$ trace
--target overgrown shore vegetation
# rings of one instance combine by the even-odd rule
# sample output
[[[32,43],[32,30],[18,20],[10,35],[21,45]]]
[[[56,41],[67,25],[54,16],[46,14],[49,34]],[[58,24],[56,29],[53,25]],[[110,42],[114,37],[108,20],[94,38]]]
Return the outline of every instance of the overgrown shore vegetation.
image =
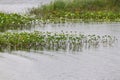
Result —
[[[120,0],[55,0],[49,4],[43,5],[37,8],[34,8],[29,11],[30,15],[34,15],[35,16],[34,20],[37,19],[42,20],[42,22],[47,22],[45,21],[54,22],[60,22],[71,21],[86,22],[120,22]],[[30,16],[25,16],[17,14],[12,13],[10,14],[0,12],[0,31],[2,32],[8,30],[22,29],[23,28],[28,27],[32,24],[33,18],[30,18]]]
[[[43,5],[37,8],[32,8],[34,9],[30,10],[30,14],[37,16],[35,17],[37,18],[45,20],[49,20],[55,22],[60,20],[64,21],[68,19],[68,20],[71,19],[79,19],[81,21],[87,21],[104,22],[120,22],[120,0],[56,0],[54,1],[49,4]]]

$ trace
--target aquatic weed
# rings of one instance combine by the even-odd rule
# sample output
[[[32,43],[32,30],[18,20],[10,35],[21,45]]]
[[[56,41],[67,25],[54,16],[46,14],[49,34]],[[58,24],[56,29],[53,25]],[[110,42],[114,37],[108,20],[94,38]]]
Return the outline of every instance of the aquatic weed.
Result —
[[[4,50],[2,51],[6,50],[4,49],[12,51],[13,50],[32,50],[30,49],[37,50],[63,50],[65,51],[69,49],[69,51],[79,51],[85,48],[88,48],[86,49],[93,47],[91,48],[96,48],[101,45],[106,45],[111,46],[116,40],[116,38],[108,35],[103,36],[93,35],[74,34],[64,33],[63,32],[61,33],[44,32],[37,32],[29,33],[25,32],[17,33],[7,32],[5,33],[1,33],[0,36],[0,50]]]

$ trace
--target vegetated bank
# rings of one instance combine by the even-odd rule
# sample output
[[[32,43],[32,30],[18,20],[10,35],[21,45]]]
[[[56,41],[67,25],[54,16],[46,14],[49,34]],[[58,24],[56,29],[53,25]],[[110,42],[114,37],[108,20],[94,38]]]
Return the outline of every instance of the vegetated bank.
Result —
[[[97,48],[102,45],[103,46],[111,46],[116,42],[116,38],[112,36],[107,35],[103,36],[93,35],[84,35],[80,33],[81,34],[71,33],[66,33],[62,32],[60,33],[44,32],[36,32],[38,31],[30,33],[26,32],[22,32],[20,33],[10,32],[0,33],[0,51],[5,51],[20,50],[24,50],[28,51],[33,50],[51,50],[56,51],[60,50],[65,51],[82,51],[83,49],[96,48]]]
[[[36,16],[36,18],[42,19],[44,21],[57,22],[61,21],[63,22],[71,20],[75,20],[87,22],[92,22],[90,21],[95,22],[120,22],[120,0],[55,0],[55,1],[50,3],[50,4],[43,5],[37,8],[32,8],[29,13]]]
[[[25,16],[20,15],[15,13],[11,13],[7,14],[7,13],[0,12],[0,32],[3,32],[7,30],[13,30],[18,29],[18,30],[23,28],[30,27],[30,25],[33,20],[32,18]]]

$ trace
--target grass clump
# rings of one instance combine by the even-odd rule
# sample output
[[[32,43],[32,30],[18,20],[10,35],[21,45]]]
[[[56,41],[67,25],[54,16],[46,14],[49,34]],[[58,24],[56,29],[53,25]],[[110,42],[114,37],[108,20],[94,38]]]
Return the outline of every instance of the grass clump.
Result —
[[[69,19],[78,19],[82,21],[104,21],[108,22],[110,21],[114,22],[118,21],[119,23],[120,19],[120,6],[119,2],[120,2],[119,0],[55,0],[55,1],[50,3],[50,4],[43,5],[37,8],[34,8],[30,10],[30,14],[36,16],[36,18],[40,18],[40,19],[53,21],[64,20],[62,21]]]
[[[10,13],[12,14],[0,13],[0,31],[2,32],[8,30],[20,29],[25,27],[30,26],[31,22],[33,19],[25,16],[22,16],[18,14]]]
[[[106,46],[110,46],[114,43],[116,39],[115,38],[108,35],[103,36],[93,35],[88,35],[78,34],[74,33],[76,34],[71,33],[73,34],[63,33],[65,32],[60,33],[44,32],[40,32],[26,33],[28,32],[16,33],[7,32],[5,33],[1,33],[0,36],[0,49],[1,51],[5,51],[6,48],[7,51],[18,50],[28,50],[28,51],[32,49],[33,50],[61,50],[65,51],[67,50],[76,51],[80,51],[85,48],[88,48],[86,49],[93,47],[91,48],[96,48],[100,46],[101,44]]]

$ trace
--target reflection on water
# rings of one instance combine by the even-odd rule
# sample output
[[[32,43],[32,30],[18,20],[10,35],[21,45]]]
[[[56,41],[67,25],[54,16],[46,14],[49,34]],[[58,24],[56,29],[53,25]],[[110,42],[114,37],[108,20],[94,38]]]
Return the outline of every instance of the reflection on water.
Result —
[[[70,31],[75,32],[87,34],[94,34],[98,35],[96,34],[101,35],[110,35],[119,36],[120,30],[120,26],[119,28],[120,24],[120,23],[107,23],[109,24],[105,23],[101,23],[103,24],[97,23],[87,23],[89,24],[85,23],[66,23],[62,24],[47,24],[35,26],[35,29],[34,27],[30,30],[32,31],[36,30],[34,31],[42,31],[47,32],[45,31],[52,32],[62,32],[60,31],[68,32],[72,32]]]
[[[52,32],[62,32],[60,31],[65,32],[71,33],[71,31],[74,33],[80,33],[88,35],[93,35],[91,34],[100,35],[102,36],[105,35],[117,36],[115,37],[120,38],[119,33],[120,35],[120,23],[66,23],[62,24],[64,23],[60,24],[51,24],[53,23],[49,24],[37,25],[36,26],[31,28],[32,29],[27,32],[31,31],[30,32],[34,31],[38,31],[47,32],[45,31]],[[24,30],[22,31],[26,31],[28,30]]]

